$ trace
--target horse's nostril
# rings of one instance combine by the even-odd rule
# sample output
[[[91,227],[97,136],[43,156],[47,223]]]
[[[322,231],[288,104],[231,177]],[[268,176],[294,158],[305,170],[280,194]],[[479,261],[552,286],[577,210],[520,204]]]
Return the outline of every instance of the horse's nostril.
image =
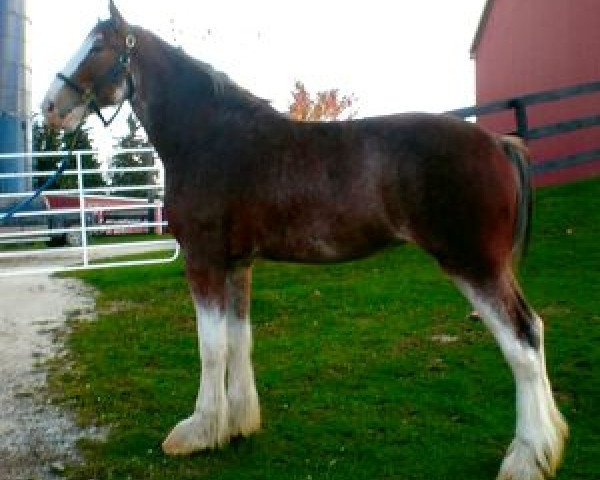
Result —
[[[54,112],[55,106],[54,102],[50,101],[48,104],[47,108],[47,112],[50,113]]]

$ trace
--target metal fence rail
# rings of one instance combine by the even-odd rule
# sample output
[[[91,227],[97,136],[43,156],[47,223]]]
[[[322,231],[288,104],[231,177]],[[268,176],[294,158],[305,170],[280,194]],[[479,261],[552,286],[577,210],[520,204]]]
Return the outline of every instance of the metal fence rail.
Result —
[[[164,173],[159,160],[152,148],[114,149],[109,157],[124,154],[151,154],[154,161],[154,166],[84,169],[82,158],[87,155],[99,156],[96,150],[84,150],[74,151],[75,167],[64,171],[63,177],[75,177],[77,188],[45,191],[43,195],[44,200],[28,211],[18,212],[10,221],[0,225],[0,277],[43,273],[173,262],[180,254],[179,246],[174,239],[143,239],[139,241],[119,241],[119,236],[107,237],[103,243],[91,245],[89,239],[101,234],[118,232],[163,231],[169,226],[162,218],[162,201],[151,200],[159,197],[164,187]],[[85,188],[86,175],[101,174],[108,179],[113,173],[156,172],[158,176],[158,184],[139,184]],[[42,158],[60,158],[65,152],[0,154],[0,161],[17,159],[24,162]],[[35,178],[46,178],[54,174],[50,170],[0,174],[0,179],[11,178],[26,178],[32,183]],[[32,191],[0,193],[0,204],[5,208],[19,199],[32,195]],[[39,245],[43,242],[48,243],[57,238],[69,238],[72,243],[67,246],[53,247]],[[61,198],[73,204],[65,206],[50,208],[51,198]],[[121,259],[113,257],[143,253],[151,258],[137,259]],[[113,216],[112,222],[95,220],[100,217],[104,218]],[[149,193],[148,198],[136,196],[141,192]],[[65,218],[69,219],[67,224],[61,223]]]

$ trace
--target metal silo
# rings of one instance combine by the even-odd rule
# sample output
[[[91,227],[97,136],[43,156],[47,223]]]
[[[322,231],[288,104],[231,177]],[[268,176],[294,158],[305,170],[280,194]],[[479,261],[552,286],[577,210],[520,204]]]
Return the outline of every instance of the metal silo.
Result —
[[[27,14],[27,0],[0,0],[0,153],[31,152],[31,70],[28,54],[28,32],[31,22]],[[1,159],[0,164],[0,173],[7,173],[31,171],[31,159]],[[28,179],[0,179],[0,192],[19,192],[30,189],[32,182]]]

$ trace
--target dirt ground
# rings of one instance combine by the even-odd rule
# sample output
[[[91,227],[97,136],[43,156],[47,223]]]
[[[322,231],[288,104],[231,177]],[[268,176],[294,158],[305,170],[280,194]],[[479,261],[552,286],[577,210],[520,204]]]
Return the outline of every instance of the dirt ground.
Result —
[[[77,280],[56,278],[45,275],[0,278],[0,480],[47,480],[59,478],[65,462],[77,459],[75,443],[81,436],[96,435],[93,431],[84,432],[76,428],[67,413],[47,402],[43,391],[46,379],[46,373],[42,365],[45,359],[61,354],[63,346],[54,341],[57,329],[63,328],[68,315],[73,313],[91,315],[94,308],[94,294]]]

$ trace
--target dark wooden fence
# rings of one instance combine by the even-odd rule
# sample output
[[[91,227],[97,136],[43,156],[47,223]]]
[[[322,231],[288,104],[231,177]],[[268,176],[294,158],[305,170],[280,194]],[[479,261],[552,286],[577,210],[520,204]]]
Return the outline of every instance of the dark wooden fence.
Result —
[[[506,133],[513,133],[527,140],[535,140],[547,137],[572,132],[584,128],[600,125],[600,115],[589,116],[533,128],[528,126],[527,110],[528,106],[557,101],[577,96],[600,92],[600,81],[587,83],[519,96],[508,99],[496,101],[481,105],[453,110],[446,113],[465,118],[474,117],[501,112],[507,110],[513,110],[515,115],[516,131]],[[533,173],[547,173],[600,159],[600,148],[589,151],[577,153],[563,157],[545,160],[532,166]]]

